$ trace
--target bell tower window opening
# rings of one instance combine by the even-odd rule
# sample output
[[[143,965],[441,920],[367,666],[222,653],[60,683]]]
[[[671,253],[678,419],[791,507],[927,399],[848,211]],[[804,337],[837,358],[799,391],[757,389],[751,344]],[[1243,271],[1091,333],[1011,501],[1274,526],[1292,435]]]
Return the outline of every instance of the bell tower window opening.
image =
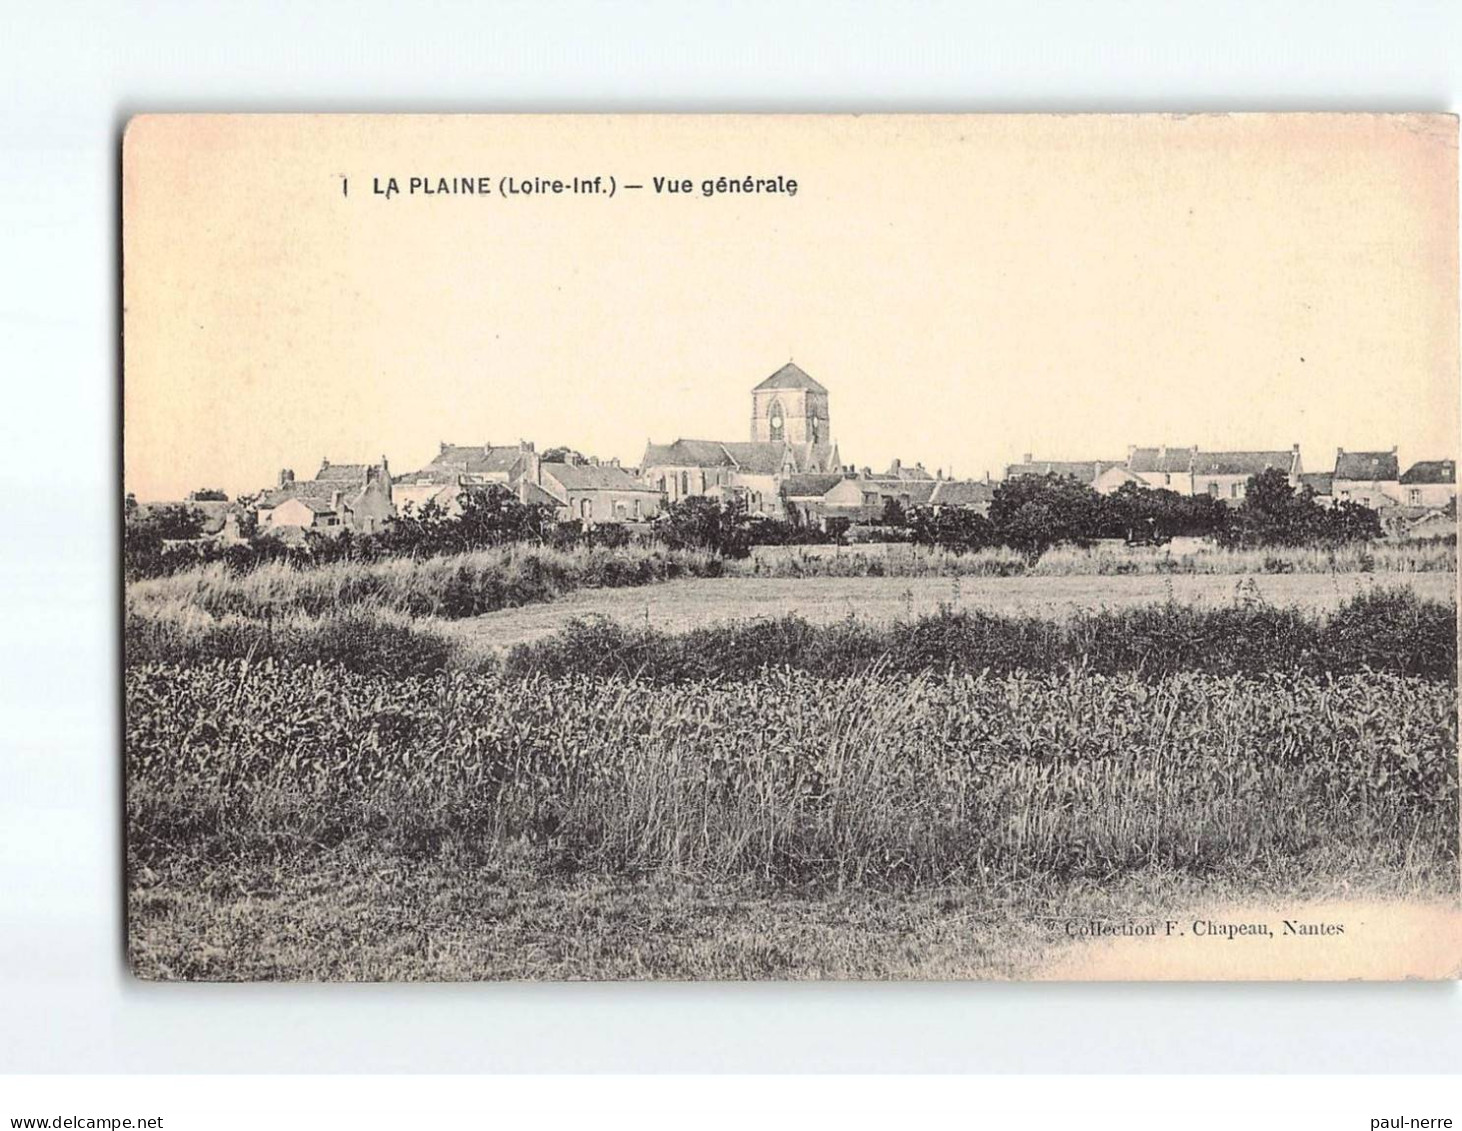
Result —
[[[780,400],[773,400],[768,410],[769,438],[773,443],[783,441],[785,420],[784,413]]]

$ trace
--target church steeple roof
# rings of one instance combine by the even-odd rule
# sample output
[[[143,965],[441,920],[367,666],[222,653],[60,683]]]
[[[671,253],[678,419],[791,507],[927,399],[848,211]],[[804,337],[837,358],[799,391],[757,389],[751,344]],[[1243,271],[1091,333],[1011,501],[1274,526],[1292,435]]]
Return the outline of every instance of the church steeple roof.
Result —
[[[827,389],[792,362],[790,361],[755,387],[754,392],[773,389],[801,389],[819,393],[826,393]]]

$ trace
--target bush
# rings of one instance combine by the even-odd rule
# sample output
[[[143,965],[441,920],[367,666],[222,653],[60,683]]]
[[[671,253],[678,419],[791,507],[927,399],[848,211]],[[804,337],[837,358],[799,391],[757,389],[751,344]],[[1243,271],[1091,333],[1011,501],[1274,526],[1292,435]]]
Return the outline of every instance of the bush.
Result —
[[[455,653],[453,643],[442,635],[360,609],[351,609],[316,619],[299,617],[259,620],[189,621],[128,615],[124,625],[124,658],[128,668],[164,663],[195,667],[222,661],[275,662],[307,667],[321,665],[361,674],[408,676],[437,674],[447,668]]]
[[[128,609],[139,614],[171,615],[185,610],[215,618],[231,616],[258,618],[293,613],[320,616],[358,606],[417,616],[468,617],[507,608],[548,601],[579,588],[635,586],[686,576],[719,576],[723,562],[705,553],[636,547],[618,549],[590,548],[562,551],[535,546],[506,546],[421,560],[394,558],[368,562],[342,561],[305,569],[285,562],[268,563],[239,574],[217,563],[167,577],[134,582],[128,588]]]
[[[1090,545],[1099,534],[1103,498],[1090,487],[1066,476],[1048,474],[1043,476],[1023,475],[1004,481],[995,487],[988,517],[1000,542],[1024,554],[1033,562],[1049,547],[1062,543],[1071,543],[1081,546]]]
[[[1001,544],[1000,537],[991,521],[974,511],[961,508],[943,508],[937,512],[931,507],[913,507],[908,513],[906,521],[912,541],[918,545],[940,548],[962,553],[984,550]]]
[[[875,667],[884,673],[1064,671],[1071,668],[1159,676],[1182,672],[1253,675],[1300,670],[1320,674],[1371,670],[1441,680],[1456,680],[1456,606],[1422,600],[1403,590],[1356,597],[1329,618],[1257,603],[1210,609],[1174,604],[1077,614],[1064,621],[972,611],[949,611],[886,627],[851,620],[816,626],[796,616],[699,628],[677,635],[600,619],[573,622],[555,637],[513,648],[506,669],[515,674],[629,676],[657,683],[749,679],[766,670],[789,669],[846,679]]]
[[[1101,499],[1098,525],[1103,537],[1120,537],[1129,544],[1162,545],[1177,537],[1219,537],[1229,528],[1232,512],[1224,503],[1209,495],[1185,496],[1165,488],[1154,488],[1128,482],[1110,495]]]
[[[1456,608],[1436,601],[1423,600],[1405,588],[1371,590],[1348,601],[1327,620],[1317,646],[1321,666],[1332,671],[1374,670],[1409,672],[1439,679],[1456,679],[1458,662]]]
[[[734,499],[725,502],[705,497],[690,497],[668,505],[654,521],[653,528],[658,539],[670,548],[706,551],[728,558],[739,559],[749,556],[752,536],[751,519],[742,500]]]
[[[1244,501],[1234,510],[1232,520],[1219,536],[1224,545],[1243,547],[1326,545],[1335,546],[1378,539],[1383,533],[1379,515],[1368,507],[1344,500],[1328,508],[1321,506],[1310,488],[1297,492],[1290,486],[1286,473],[1276,469],[1270,469],[1248,479]]]

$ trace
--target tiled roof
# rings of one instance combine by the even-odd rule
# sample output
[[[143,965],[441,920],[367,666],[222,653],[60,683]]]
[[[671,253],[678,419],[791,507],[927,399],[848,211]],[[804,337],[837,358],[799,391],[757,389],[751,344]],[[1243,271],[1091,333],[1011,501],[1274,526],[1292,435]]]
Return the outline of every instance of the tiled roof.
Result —
[[[1128,468],[1135,473],[1186,473],[1192,465],[1196,452],[1196,448],[1156,447],[1158,448],[1136,448],[1129,457]]]
[[[1035,461],[1009,465],[1006,471],[1007,478],[1029,475],[1040,476],[1050,474],[1074,478],[1083,483],[1091,483],[1097,476],[1099,466],[1102,470],[1112,466],[1125,464],[1125,460],[1103,460],[1101,461]]]
[[[788,445],[778,442],[733,442],[721,445],[734,462],[737,469],[748,474],[775,475],[782,471],[787,462]],[[793,467],[800,466],[794,451],[792,459]]]
[[[665,445],[649,444],[642,460],[642,468],[673,466],[678,467],[718,467],[733,466],[734,462],[724,445],[717,441],[680,439],[671,444]]]
[[[276,489],[267,494],[259,505],[268,508],[277,506],[291,498],[298,498],[304,501],[314,500],[328,504],[336,492],[343,496],[347,494],[343,484],[336,482],[316,480],[299,480]]]
[[[1302,473],[1299,478],[1302,485],[1311,487],[1317,496],[1331,496],[1333,492],[1333,474],[1329,472],[1316,472],[1312,473]]]
[[[939,481],[931,479],[927,480],[906,480],[883,477],[861,480],[865,490],[876,490],[881,496],[902,499],[907,498],[909,506],[927,505]]]
[[[1399,464],[1396,451],[1372,452],[1351,452],[1341,451],[1337,456],[1334,475],[1337,480],[1364,481],[1392,481],[1399,479]]]
[[[1213,452],[1197,452],[1193,468],[1196,475],[1255,475],[1272,468],[1288,472],[1293,465],[1296,453],[1292,450],[1277,451]]]
[[[418,471],[392,476],[392,484],[401,485],[429,484],[446,485],[457,485],[465,474],[460,471],[429,466]]]
[[[780,495],[789,498],[804,498],[821,497],[842,481],[843,476],[830,474],[798,474],[786,477],[780,487]]]
[[[831,445],[803,444],[790,444],[779,442],[728,442],[680,439],[669,445],[649,444],[641,463],[642,468],[647,470],[654,467],[730,467],[748,474],[777,475],[789,464],[795,472],[803,473],[830,465],[834,449]]]
[[[353,484],[364,482],[367,470],[367,465],[359,464],[328,464],[323,464],[316,477],[320,481],[348,482]]]
[[[556,507],[562,505],[564,501],[553,495],[537,484],[525,479],[519,484],[520,501],[528,505],[543,505]]]
[[[525,454],[519,446],[445,445],[439,453],[428,465],[428,469],[455,470],[481,474],[491,472],[510,473]]]
[[[655,492],[655,489],[629,476],[622,468],[609,465],[543,463],[542,468],[543,475],[554,479],[566,489],[577,490],[596,490],[603,489],[627,491]]]
[[[910,466],[901,464],[896,468],[891,466],[881,477],[886,478],[912,481],[927,480],[932,480],[936,478],[926,470],[921,463]]]
[[[1396,458],[1396,452],[1341,452],[1335,456],[1335,478],[1368,481],[1376,479],[1401,479],[1401,465]]]
[[[275,492],[260,502],[259,506],[268,509],[275,508],[291,500],[296,500],[317,514],[330,514],[336,512],[332,502],[334,491],[323,495],[316,493],[295,492],[281,490]]]
[[[929,500],[930,505],[939,506],[974,506],[988,504],[993,501],[993,488],[987,483],[976,480],[963,481],[959,480],[943,480],[936,482]]]
[[[754,391],[789,388],[806,390],[825,394],[827,389],[790,361],[756,386]]]
[[[1456,483],[1456,465],[1454,460],[1417,461],[1400,477],[1400,483],[1412,485],[1451,485]]]

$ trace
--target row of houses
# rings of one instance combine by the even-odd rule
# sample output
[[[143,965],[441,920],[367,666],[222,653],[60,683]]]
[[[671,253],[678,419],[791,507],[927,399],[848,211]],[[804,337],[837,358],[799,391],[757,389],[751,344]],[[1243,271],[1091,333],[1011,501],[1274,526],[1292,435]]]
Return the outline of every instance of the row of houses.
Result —
[[[523,503],[547,506],[562,520],[577,519],[588,523],[640,521],[654,517],[661,505],[661,494],[614,463],[569,459],[564,462],[545,461],[529,441],[510,446],[443,444],[437,457],[420,470],[393,477],[385,457],[377,465],[335,465],[326,460],[313,480],[298,480],[288,468],[281,472],[277,487],[261,497],[256,509],[260,531],[314,529],[328,534],[348,529],[356,533],[375,533],[409,506],[417,513],[432,503],[453,514],[465,489],[494,485],[504,487]]]
[[[833,473],[767,473],[738,464],[720,467],[718,477],[696,468],[696,477],[673,491],[644,479],[615,463],[586,460],[544,461],[529,442],[510,447],[442,445],[440,455],[423,469],[392,478],[386,459],[375,465],[331,464],[326,460],[313,480],[297,480],[291,470],[281,471],[278,485],[261,497],[255,508],[261,531],[315,530],[324,533],[374,533],[409,506],[416,514],[431,503],[452,514],[464,489],[494,485],[505,488],[523,503],[549,506],[558,518],[589,524],[652,520],[670,498],[704,497],[723,501],[742,499],[753,514],[825,526],[829,520],[874,521],[886,514],[890,501],[903,509],[960,507],[986,513],[993,498],[993,482],[953,479],[896,464],[883,473],[844,467]]]
[[[1193,496],[1206,494],[1235,504],[1243,500],[1249,478],[1273,468],[1282,471],[1295,489],[1309,488],[1323,505],[1347,500],[1379,510],[1394,508],[1444,509],[1455,500],[1456,463],[1448,459],[1415,461],[1403,474],[1396,446],[1388,451],[1337,451],[1333,466],[1325,471],[1305,472],[1299,444],[1287,450],[1207,452],[1195,447],[1130,447],[1125,459],[1074,461],[1036,461],[1029,455],[1006,468],[1006,476],[1055,474],[1069,476],[1107,495],[1129,482]]]
[[[260,529],[376,532],[408,507],[418,511],[433,502],[451,513],[464,489],[497,484],[525,503],[550,507],[559,519],[592,524],[649,520],[668,504],[691,498],[740,501],[752,514],[825,526],[830,520],[877,521],[891,507],[961,508],[987,514],[997,485],[989,479],[961,480],[896,460],[883,473],[843,464],[831,430],[828,389],[791,361],[752,388],[750,434],[747,440],[677,439],[666,444],[648,440],[639,467],[624,467],[616,460],[584,459],[561,449],[549,460],[526,440],[511,445],[441,443],[439,453],[421,469],[393,476],[384,455],[378,464],[323,464],[312,480],[298,480],[288,469],[256,505]],[[1298,443],[1286,450],[1205,451],[1197,447],[1131,446],[1123,458],[1074,461],[1024,459],[1005,468],[1005,477],[1053,474],[1069,476],[1107,495],[1129,483],[1240,503],[1252,475],[1279,469],[1295,489],[1308,488],[1325,504],[1348,499],[1377,509],[1438,510],[1455,500],[1455,462],[1423,459],[1401,473],[1397,451],[1338,452],[1332,468],[1321,472],[1306,472]]]
[[[375,532],[409,506],[418,512],[431,502],[453,512],[464,489],[496,485],[512,492],[522,502],[550,507],[559,519],[592,524],[649,520],[666,504],[696,497],[740,502],[754,515],[825,525],[830,519],[873,520],[883,515],[891,500],[900,506],[965,507],[986,512],[994,491],[990,481],[957,481],[898,461],[883,473],[841,465],[831,431],[827,389],[790,361],[752,389],[751,436],[743,442],[681,438],[664,444],[648,441],[639,468],[625,468],[616,460],[583,459],[570,452],[548,460],[527,440],[511,445],[441,443],[437,456],[421,469],[393,476],[384,456],[378,464],[331,464],[327,459],[312,480],[300,480],[287,468],[257,506],[258,527],[265,531]]]

